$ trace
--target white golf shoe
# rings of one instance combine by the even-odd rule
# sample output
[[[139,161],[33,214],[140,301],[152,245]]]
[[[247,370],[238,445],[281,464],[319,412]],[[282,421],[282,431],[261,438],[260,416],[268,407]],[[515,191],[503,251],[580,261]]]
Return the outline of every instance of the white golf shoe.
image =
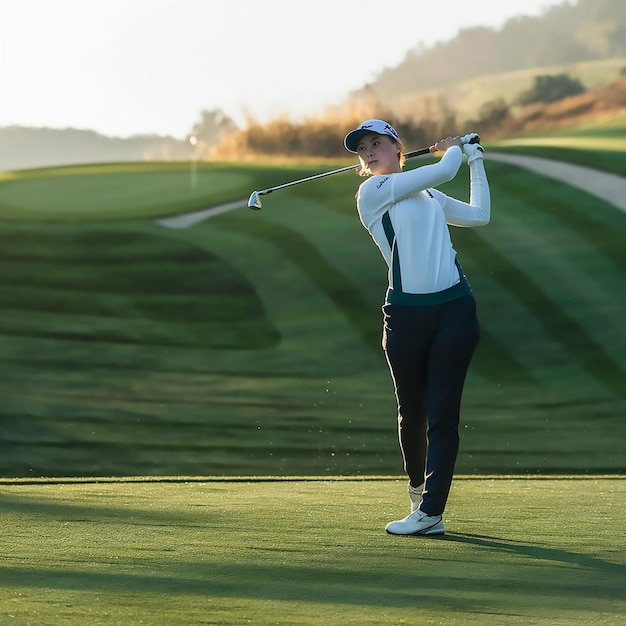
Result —
[[[411,513],[415,512],[419,507],[422,501],[422,495],[424,488],[425,484],[423,483],[418,487],[413,487],[409,481],[408,486],[408,493],[411,503]]]
[[[430,516],[418,509],[401,520],[389,522],[386,527],[386,532],[395,535],[442,535],[445,531],[444,523],[441,515],[435,516]]]

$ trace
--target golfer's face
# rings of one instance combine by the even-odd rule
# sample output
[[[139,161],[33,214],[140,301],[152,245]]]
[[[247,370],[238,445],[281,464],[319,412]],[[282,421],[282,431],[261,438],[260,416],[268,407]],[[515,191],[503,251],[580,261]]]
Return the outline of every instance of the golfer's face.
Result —
[[[398,155],[401,149],[400,145],[384,135],[374,134],[367,134],[362,137],[357,146],[357,153],[361,162],[362,167],[366,168],[372,174],[387,174],[401,171],[398,159]]]

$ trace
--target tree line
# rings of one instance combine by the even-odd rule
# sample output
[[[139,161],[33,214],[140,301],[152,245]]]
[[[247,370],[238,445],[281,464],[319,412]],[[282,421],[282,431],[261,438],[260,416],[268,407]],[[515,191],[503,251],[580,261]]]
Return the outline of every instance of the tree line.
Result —
[[[426,48],[419,44],[408,51],[403,61],[395,67],[387,69],[369,84],[350,95],[354,98],[368,98],[372,93],[384,102],[410,96],[416,92],[439,88],[473,78],[512,71],[570,64],[614,58],[626,57],[626,2],[622,0],[579,0],[556,5],[538,16],[520,16],[509,19],[499,30],[486,27],[474,27],[463,29],[451,40]]]
[[[334,111],[299,122],[282,117],[262,124],[250,118],[245,128],[239,129],[230,124],[218,143],[207,147],[206,158],[224,160],[266,157],[340,158],[347,156],[342,144],[345,133],[365,119],[378,118],[392,122],[408,149],[428,145],[438,138],[461,133],[460,128],[478,130],[485,137],[502,136],[550,127],[578,116],[600,110],[613,110],[626,107],[626,66],[614,84],[589,90],[578,80],[565,73],[540,75],[535,76],[532,86],[518,95],[514,102],[515,110],[501,98],[484,103],[474,119],[461,120],[457,113],[442,106],[432,108],[430,115],[422,115],[418,121],[410,117],[394,115],[393,111],[379,102],[373,101],[368,106],[352,104],[341,111]],[[204,112],[203,118],[206,122],[213,116],[222,116],[222,112]]]

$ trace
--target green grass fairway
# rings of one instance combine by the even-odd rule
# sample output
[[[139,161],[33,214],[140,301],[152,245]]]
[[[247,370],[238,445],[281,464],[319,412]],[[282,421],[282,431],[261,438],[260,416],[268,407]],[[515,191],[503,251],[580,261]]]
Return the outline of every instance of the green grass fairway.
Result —
[[[502,151],[555,159],[614,173],[623,176],[626,171],[626,113],[620,113],[561,128],[546,134],[525,136],[494,141],[492,148]]]
[[[0,173],[0,216],[4,219],[27,221],[47,220],[77,222],[158,216],[204,208],[207,196],[216,204],[236,198],[248,187],[254,185],[256,168],[250,166],[197,164],[197,173],[192,177],[190,164],[185,162],[141,162],[135,163],[78,165]]]
[[[158,190],[174,214],[247,197],[250,192],[321,171],[319,164],[288,168],[237,166],[222,181],[226,166],[216,163],[199,166],[197,193],[188,196],[189,172],[182,164],[91,166],[20,173],[0,183],[0,443],[0,476],[255,475],[352,475],[395,474],[401,470],[392,384],[380,346],[381,306],[386,284],[385,263],[355,214],[354,193],[361,179],[348,173],[301,185],[267,196],[263,211],[233,210],[181,231],[163,228],[153,218],[162,214],[164,204],[142,202]],[[464,397],[461,452],[457,467],[462,474],[623,473],[626,432],[626,336],[623,319],[626,308],[626,215],[594,197],[506,163],[487,162],[493,197],[493,220],[485,229],[452,229],[452,240],[476,294],[483,337],[469,374]],[[444,190],[463,198],[468,196],[467,167]],[[104,203],[98,191],[115,190]],[[162,190],[166,182],[185,191]]]
[[[57,482],[3,481],[1,485],[3,557],[0,569],[0,620],[1,624],[72,626],[77,624],[134,626],[239,625],[454,625],[622,625],[626,608],[626,538],[626,480],[602,477],[550,479],[486,478],[456,479],[448,506],[445,538],[406,538],[385,535],[384,523],[406,514],[407,500],[404,479],[224,480]]]
[[[483,337],[469,374],[464,397],[460,453],[446,517],[447,535],[439,538],[404,538],[385,535],[384,524],[409,512],[396,435],[396,406],[380,343],[380,307],[386,284],[384,263],[355,214],[354,193],[361,179],[347,174],[284,190],[265,199],[263,211],[233,210],[186,229],[166,230],[154,219],[246,198],[251,191],[318,173],[320,165],[285,167],[201,164],[193,187],[188,164],[111,164],[0,174],[0,477],[0,503],[3,555],[0,571],[0,623],[21,626],[362,625],[554,626],[623,625],[626,612],[626,466],[626,332],[626,214],[587,194],[504,163],[487,163],[493,198],[493,222],[485,229],[453,229],[452,238],[476,294]],[[443,189],[464,199],[468,193],[467,170]],[[611,169],[614,154],[597,152],[594,162]],[[557,148],[571,161],[591,151]]]

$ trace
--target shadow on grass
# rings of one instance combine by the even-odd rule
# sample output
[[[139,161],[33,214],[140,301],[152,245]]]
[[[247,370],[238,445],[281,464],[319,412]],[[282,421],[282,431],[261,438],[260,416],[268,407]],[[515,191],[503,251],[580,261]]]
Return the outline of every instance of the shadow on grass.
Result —
[[[591,576],[588,571],[573,577],[570,567],[565,572],[538,562],[531,567],[501,562],[490,563],[488,575],[473,562],[442,563],[439,559],[419,559],[421,567],[395,569],[387,560],[374,566],[369,561],[361,566],[347,564],[338,558],[325,565],[285,565],[286,552],[268,556],[265,563],[232,560],[176,561],[175,549],[164,553],[146,553],[139,562],[81,560],[67,555],[61,563],[62,568],[51,565],[37,567],[5,564],[13,558],[9,556],[0,568],[0,584],[4,589],[17,588],[46,589],[57,591],[91,591],[99,593],[156,594],[291,601],[358,606],[420,607],[427,610],[443,609],[467,612],[485,612],[487,603],[493,611],[495,602],[508,612],[523,614],[529,598],[561,603],[566,596],[572,606],[593,601],[607,605],[622,595],[621,586],[614,575],[624,568],[608,568],[596,559],[581,559],[589,566],[601,569],[607,576]],[[550,558],[578,565],[581,556],[559,551],[547,551]],[[537,553],[541,558],[547,554],[528,545],[521,554]],[[94,571],[94,567],[101,567],[107,571]]]
[[[35,518],[39,521],[43,518],[51,522],[59,522],[68,524],[86,522],[94,524],[106,524],[108,528],[113,525],[144,526],[159,526],[177,528],[201,528],[210,529],[214,521],[223,523],[230,519],[229,514],[223,511],[223,507],[212,505],[209,501],[191,505],[194,510],[183,511],[179,510],[166,511],[162,510],[146,511],[131,507],[121,507],[113,505],[108,496],[104,496],[102,505],[96,506],[89,504],[82,505],[71,502],[46,501],[43,497],[37,500],[29,497],[11,496],[2,496],[1,507],[3,514],[17,513]]]
[[[96,507],[8,496],[2,503],[3,513],[19,512],[56,522],[56,545],[46,549],[46,537],[26,555],[11,545],[11,533],[21,532],[12,526],[6,537],[3,563],[0,567],[0,587],[7,589],[29,588],[60,592],[89,591],[143,595],[152,594],[290,601],[372,607],[386,606],[479,613],[525,614],[529,598],[558,607],[565,596],[569,606],[616,606],[623,594],[624,566],[592,556],[511,539],[467,533],[452,533],[440,538],[392,538],[362,530],[358,551],[353,542],[339,540],[332,529],[318,529],[311,535],[304,524],[299,538],[286,528],[285,541],[277,544],[249,526],[249,519],[227,513],[222,506],[200,503],[192,510],[150,511],[112,506],[106,499]],[[102,526],[87,533],[87,543],[75,543],[76,523]],[[164,526],[163,537],[154,539],[153,530],[142,530],[135,527]],[[187,535],[187,528],[203,529]],[[60,553],[58,545],[70,546]],[[229,549],[220,548],[225,541]]]
[[[458,542],[509,554],[533,559],[537,561],[548,561],[562,563],[619,576],[626,577],[626,566],[615,563],[608,562],[592,556],[553,548],[548,548],[515,540],[468,533],[448,532],[442,539],[447,541]]]

